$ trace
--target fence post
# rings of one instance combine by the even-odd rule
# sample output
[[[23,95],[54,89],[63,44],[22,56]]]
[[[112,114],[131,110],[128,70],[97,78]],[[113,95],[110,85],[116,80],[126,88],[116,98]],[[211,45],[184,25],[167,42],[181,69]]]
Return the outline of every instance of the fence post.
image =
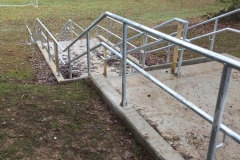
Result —
[[[42,37],[42,33],[41,26],[39,29],[40,39],[42,47],[43,50],[44,48]]]
[[[126,106],[126,65],[127,49],[127,24],[125,23],[123,23],[122,40],[123,38],[122,51],[122,100],[121,104],[123,107]]]
[[[73,22],[74,21],[70,20],[70,25],[71,39],[73,42],[74,38],[74,31],[72,30],[74,30],[73,26]]]
[[[58,47],[56,42],[54,40],[54,48],[55,60],[56,68],[56,72],[58,72],[58,76],[60,76],[59,62],[58,55]]]
[[[179,46],[175,46],[174,48],[173,59],[172,58],[171,73],[174,74],[175,74],[175,73],[177,62],[178,57],[179,53]],[[182,35],[183,25],[184,27],[183,23],[178,22],[178,26],[176,38],[181,39]]]
[[[222,121],[222,117],[224,109],[225,101],[230,78],[231,72],[231,68],[224,64],[222,74],[219,91],[214,115],[214,119],[213,119],[211,135],[209,144],[207,156],[207,160],[214,160],[214,158],[216,150],[217,143],[219,130],[220,130],[220,126]]]

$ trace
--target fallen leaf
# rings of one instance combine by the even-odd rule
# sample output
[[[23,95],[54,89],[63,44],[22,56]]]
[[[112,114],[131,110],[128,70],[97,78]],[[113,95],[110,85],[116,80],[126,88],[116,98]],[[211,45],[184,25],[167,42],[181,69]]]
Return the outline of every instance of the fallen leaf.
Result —
[[[125,151],[124,155],[124,159],[127,160],[134,157],[133,155],[134,154],[128,151]]]

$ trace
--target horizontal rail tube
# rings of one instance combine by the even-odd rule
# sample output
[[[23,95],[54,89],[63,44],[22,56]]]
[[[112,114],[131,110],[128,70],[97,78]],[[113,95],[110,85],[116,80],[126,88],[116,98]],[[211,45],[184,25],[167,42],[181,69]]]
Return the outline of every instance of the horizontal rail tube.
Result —
[[[210,123],[213,123],[213,117],[209,115],[209,114],[202,110],[198,107],[189,101],[187,100],[179,94],[164,84],[159,81],[154,77],[145,71],[135,64],[129,60],[127,60],[127,63],[134,68],[140,73],[151,81],[166,92],[184,105],[193,111],[201,117]],[[220,128],[221,131],[225,133],[231,138],[235,140],[236,142],[240,143],[240,135],[235,132],[229,128],[225,125],[221,123]],[[100,43],[110,51],[116,55],[120,58],[123,56],[105,43],[103,42]]]
[[[74,21],[73,24],[77,26],[77,27],[83,31],[85,30],[76,23]]]
[[[173,47],[174,46],[176,45],[168,45],[166,46],[152,50],[146,52],[146,54],[152,53],[158,51],[162,50]]]
[[[109,33],[119,39],[122,40],[122,38],[115,34],[111,32],[103,27],[99,25],[96,25],[105,31]],[[138,48],[137,47],[129,42],[126,43],[128,44],[134,48]],[[115,46],[117,46],[116,44]],[[120,43],[121,45],[121,42]]]
[[[144,32],[141,32],[141,31],[130,26],[127,27],[129,28],[139,33],[139,34],[136,35],[127,39],[127,41],[131,40],[140,36],[144,34]],[[122,23],[110,17],[106,17],[120,24],[122,24]],[[150,38],[154,40],[156,40],[158,39],[152,36],[147,36]],[[120,45],[119,43],[118,45]]]
[[[185,24],[189,22],[187,21],[182,19],[176,18],[174,18],[170,20],[160,24],[152,28],[154,29],[158,29],[166,25],[176,21],[179,22],[180,22]]]
[[[205,34],[201,36],[195,37],[187,40],[190,41],[191,41],[206,37],[216,34],[226,31],[231,31],[236,33],[240,33],[240,31],[235,29],[229,28],[226,28],[219,30],[209,33]]]
[[[188,28],[189,29],[191,29],[202,25],[216,20],[217,19],[218,19],[231,15],[235,13],[240,12],[240,8],[238,9],[227,13],[213,18],[203,22],[199,23]]]
[[[154,41],[156,42],[149,43],[145,45],[143,45],[137,48],[129,50],[128,52],[127,50],[127,54],[133,53],[144,49],[147,48],[151,47],[164,43],[165,43],[167,42],[161,39],[158,41]]]

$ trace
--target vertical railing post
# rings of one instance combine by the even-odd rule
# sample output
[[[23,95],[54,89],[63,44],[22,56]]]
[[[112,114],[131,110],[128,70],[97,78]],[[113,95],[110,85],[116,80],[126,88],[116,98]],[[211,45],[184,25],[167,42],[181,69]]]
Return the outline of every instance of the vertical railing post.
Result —
[[[127,24],[125,23],[123,23],[122,40],[123,38],[122,51],[122,100],[121,104],[122,106],[126,106],[126,65],[127,49]]]
[[[54,48],[55,60],[56,68],[56,72],[58,72],[58,76],[60,76],[60,69],[59,65],[58,52],[58,47],[56,42],[54,40]]]
[[[88,76],[92,75],[91,74],[91,70],[89,69],[91,69],[90,62],[90,34],[88,30],[86,34],[88,35],[86,35],[87,37],[86,42],[87,40],[87,64]]]
[[[145,69],[146,55],[146,48],[143,49],[142,58],[142,69]],[[146,45],[148,42],[148,34],[147,33],[143,35],[143,45]]]
[[[30,35],[31,37],[31,35],[27,27],[28,35],[28,40],[29,44],[32,44],[31,39]]]
[[[47,42],[47,46],[48,56],[49,62],[51,60],[50,51],[49,37],[48,31],[47,33],[46,31]]]
[[[107,25],[106,23],[107,27],[107,40],[109,40],[109,31],[108,33],[109,29],[109,19],[110,18],[106,17],[106,21]]]
[[[224,64],[222,74],[218,95],[215,112],[214,115],[214,119],[213,119],[211,135],[209,144],[207,156],[207,160],[214,160],[218,138],[218,134],[220,129],[220,126],[222,121],[222,117],[224,109],[225,101],[230,78],[231,72],[231,68]]]
[[[119,74],[120,77],[122,74],[122,61],[120,60]],[[123,55],[123,43],[121,43],[120,48],[120,54]]]
[[[169,41],[168,43],[167,56],[167,63],[169,63],[169,61],[171,53],[171,46],[170,48],[171,43]]]
[[[68,62],[69,67],[68,65],[69,69],[69,79],[72,79],[72,70],[71,63],[71,59],[70,46],[68,49],[68,56],[69,64]]]
[[[105,46],[104,48],[104,70],[103,74],[106,78],[107,74],[107,59],[106,61],[107,55],[107,51]]]
[[[215,38],[216,34],[213,34],[211,40],[210,38],[211,42],[210,49],[212,51],[214,46]],[[217,30],[218,20],[217,18],[215,21],[214,28],[213,32],[214,31],[215,32]]]
[[[73,22],[74,21],[70,20],[70,30],[71,34],[70,32],[71,36],[71,40],[73,41],[74,39],[73,26]]]
[[[143,54],[142,49],[140,53],[140,58],[139,63],[142,63],[143,61]],[[141,37],[141,46],[145,45],[144,44],[144,34],[142,34]]]
[[[43,44],[42,35],[42,31],[40,26],[39,28],[40,40],[41,41],[42,49],[44,48]]]
[[[183,49],[182,47],[180,53],[179,58],[177,71],[177,75],[179,78],[181,69],[183,56],[184,51],[184,47]],[[188,28],[188,23],[185,23],[184,26],[183,34],[182,39],[183,40],[185,41],[186,39]]]

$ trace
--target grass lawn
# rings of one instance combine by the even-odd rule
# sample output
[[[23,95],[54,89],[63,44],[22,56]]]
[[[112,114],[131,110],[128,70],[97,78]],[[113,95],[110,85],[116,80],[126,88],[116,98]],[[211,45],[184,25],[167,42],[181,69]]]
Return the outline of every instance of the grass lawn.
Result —
[[[153,26],[175,17],[192,20],[195,22],[200,21],[200,16],[210,12],[218,11],[222,6],[213,0],[181,0],[160,0],[70,0],[39,0],[39,8],[31,7],[0,7],[0,119],[0,159],[112,159],[119,159],[130,155],[136,159],[151,159],[141,146],[139,146],[134,142],[131,134],[124,126],[121,122],[102,101],[98,94],[86,83],[82,81],[66,85],[39,85],[35,83],[36,76],[35,74],[42,65],[33,65],[37,61],[43,61],[36,46],[27,45],[28,36],[25,25],[31,26],[36,18],[40,18],[52,33],[57,33],[68,19],[71,19],[85,28],[106,11],[112,12],[148,26]],[[0,0],[0,4],[25,4],[29,2],[28,0]]]

